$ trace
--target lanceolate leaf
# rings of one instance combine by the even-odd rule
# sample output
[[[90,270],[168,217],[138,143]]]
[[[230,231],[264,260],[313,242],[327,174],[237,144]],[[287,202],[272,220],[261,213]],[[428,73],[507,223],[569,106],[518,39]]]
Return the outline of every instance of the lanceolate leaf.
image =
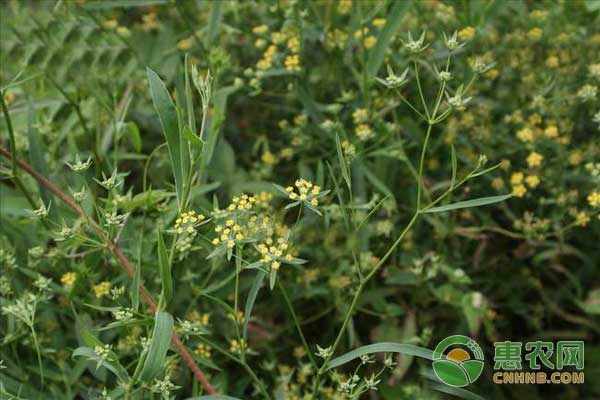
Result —
[[[476,207],[495,203],[500,202],[512,197],[512,194],[506,194],[497,196],[485,197],[454,203],[443,206],[435,207],[427,209],[423,212],[429,213],[433,213],[444,212],[457,209],[468,208]]]
[[[247,337],[247,327],[256,298],[259,291],[266,275],[266,271],[259,270],[256,276],[252,287],[249,293],[246,303],[244,312],[243,335],[244,341]]]
[[[91,348],[87,347],[79,347],[73,351],[72,358],[80,357],[84,357],[88,359],[98,363],[114,374],[122,382],[128,382],[129,376],[125,368],[116,360],[116,355],[110,351],[110,355],[106,359],[102,360],[98,354]]]
[[[364,355],[375,353],[398,353],[425,358],[431,360],[433,357],[433,353],[431,350],[421,347],[408,344],[391,343],[382,342],[361,347],[331,360],[327,367],[327,370],[338,367]]]
[[[165,357],[170,345],[173,325],[173,318],[169,313],[163,312],[158,312],[155,318],[155,322],[150,346],[140,377],[141,380],[147,382],[153,379],[164,366]]]
[[[184,145],[187,146],[180,134],[177,111],[172,99],[166,87],[158,75],[148,67],[147,69],[147,75],[154,106],[159,116],[168,147],[176,188],[177,196],[181,206],[183,190],[184,180],[187,175],[189,160],[189,152],[184,150]]]
[[[162,287],[162,299],[166,308],[172,299],[172,294],[173,290],[172,285],[171,266],[169,262],[169,259],[161,230],[158,228],[158,244],[159,268]]]

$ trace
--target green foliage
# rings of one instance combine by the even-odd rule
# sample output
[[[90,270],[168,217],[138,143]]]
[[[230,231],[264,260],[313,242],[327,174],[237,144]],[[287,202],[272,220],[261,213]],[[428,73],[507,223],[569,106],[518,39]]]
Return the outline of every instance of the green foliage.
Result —
[[[187,1],[133,0],[36,2],[9,0],[0,3],[0,101],[0,398],[223,399],[411,399],[548,398],[548,385],[495,385],[491,379],[495,341],[585,339],[585,385],[552,385],[553,397],[600,398],[598,343],[600,232],[600,93],[600,11],[594,1],[549,2],[515,1]],[[464,389],[441,384],[431,367],[431,348],[454,333],[475,338],[486,354],[482,377]]]

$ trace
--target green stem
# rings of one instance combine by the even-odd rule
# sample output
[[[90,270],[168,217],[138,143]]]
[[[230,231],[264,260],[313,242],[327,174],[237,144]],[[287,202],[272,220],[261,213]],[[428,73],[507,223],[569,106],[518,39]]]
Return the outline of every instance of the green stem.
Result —
[[[425,100],[421,85],[420,80],[417,63],[416,61],[413,61],[415,73],[415,76],[419,93],[422,104],[424,108],[425,114],[428,121],[430,118],[428,108]]]
[[[306,351],[309,357],[311,363],[316,370],[319,368],[316,362],[306,339],[303,333],[301,326],[289,297],[285,288],[280,282],[281,281],[277,280],[277,285],[281,292],[283,296],[290,314],[292,318],[297,331],[299,336]]]

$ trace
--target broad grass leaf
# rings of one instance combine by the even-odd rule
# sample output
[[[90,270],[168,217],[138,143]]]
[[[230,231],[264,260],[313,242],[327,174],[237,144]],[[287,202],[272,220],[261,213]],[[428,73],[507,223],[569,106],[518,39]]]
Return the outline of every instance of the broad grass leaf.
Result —
[[[513,196],[511,194],[504,195],[485,197],[470,200],[462,201],[442,206],[429,208],[424,211],[426,213],[433,213],[444,212],[459,209],[477,207],[497,203],[505,200]]]
[[[431,360],[433,356],[433,352],[429,349],[413,345],[385,342],[363,346],[331,360],[327,366],[327,370],[335,368],[345,364],[364,355],[375,353],[398,353],[407,355],[420,357]]]
[[[163,368],[166,355],[170,345],[173,326],[173,318],[168,312],[158,312],[155,318],[155,322],[150,347],[140,375],[140,380],[147,382],[151,381]]]

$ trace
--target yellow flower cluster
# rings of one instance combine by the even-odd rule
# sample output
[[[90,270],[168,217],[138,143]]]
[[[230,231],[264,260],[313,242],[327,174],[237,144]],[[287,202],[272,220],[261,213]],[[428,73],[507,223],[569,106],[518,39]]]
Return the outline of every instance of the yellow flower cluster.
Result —
[[[584,211],[580,211],[582,212],[578,212],[575,218],[575,224],[578,226],[585,227],[590,222],[590,218],[586,212]]]
[[[596,191],[592,191],[587,197],[588,204],[593,207],[597,207],[600,206],[600,192]]]
[[[355,133],[360,140],[365,141],[369,139],[373,136],[373,132],[369,125],[365,124],[359,124],[355,129]]]
[[[178,50],[186,51],[190,49],[194,46],[195,41],[194,37],[189,37],[178,41],[176,46]]]
[[[327,35],[327,45],[331,48],[336,48],[343,49],[348,37],[347,33],[339,29],[334,29],[336,30],[329,31]]]
[[[72,272],[68,272],[64,274],[63,274],[61,278],[61,282],[64,286],[68,287],[72,287],[76,281],[77,276],[76,273]]]
[[[285,67],[288,71],[297,72],[301,72],[300,60],[299,55],[295,54],[294,55],[290,55],[286,57],[284,62],[285,66]]]
[[[267,32],[268,30],[268,26],[263,24],[264,25],[255,26],[252,30],[253,33],[258,35],[259,34],[263,34]]]
[[[246,348],[246,345],[244,340],[242,339],[238,340],[234,339],[230,341],[230,347],[229,349],[231,353],[236,353],[241,352],[241,350]]]
[[[258,199],[256,195],[250,196],[246,194],[242,194],[241,196],[237,196],[233,197],[232,202],[227,208],[227,211],[249,211],[252,209],[253,205],[257,203]]]
[[[354,124],[359,124],[364,123],[368,121],[368,111],[364,108],[358,108],[352,113]]]
[[[201,357],[206,359],[210,358],[211,354],[211,348],[207,345],[201,343],[197,345],[196,349],[194,351],[195,354]]]
[[[112,284],[108,281],[104,281],[94,286],[93,285],[93,290],[96,297],[96,298],[100,298],[109,294]]]
[[[187,314],[186,319],[192,322],[198,322],[204,326],[208,326],[210,318],[210,314],[207,313],[199,314],[197,310],[193,310]]]
[[[298,53],[300,49],[300,41],[298,37],[296,36],[294,36],[289,39],[288,38],[287,45],[288,49],[293,53]]]
[[[265,263],[270,265],[271,269],[276,270],[280,269],[281,263],[279,259],[284,259],[289,262],[293,260],[293,256],[289,253],[285,253],[288,248],[288,243],[282,238],[277,239],[277,244],[273,244],[273,240],[269,239],[266,243],[262,243],[257,246],[260,253],[262,257],[261,261]]]
[[[312,197],[319,195],[320,191],[320,187],[304,179],[299,179],[295,181],[295,185],[298,191],[297,194],[292,186],[288,186],[285,190],[289,195],[289,199],[297,201],[307,201],[313,206],[318,206],[318,200]]]
[[[375,27],[380,28],[384,26],[386,22],[386,19],[384,18],[375,18],[372,22]]]
[[[181,213],[179,217],[176,219],[174,228],[178,234],[188,233],[189,234],[195,234],[195,227],[200,223],[205,220],[205,216],[202,214],[197,214],[192,210],[190,211]]]
[[[474,27],[470,26],[468,26],[458,31],[458,36],[461,41],[468,41],[474,38],[476,32]]]
[[[220,236],[213,239],[212,243],[216,246],[221,243],[225,243],[227,247],[231,249],[235,246],[236,241],[243,240],[245,236],[242,232],[242,227],[234,222],[234,220],[230,219],[225,222],[225,225],[217,225],[215,228],[215,232]]]
[[[266,70],[272,67],[272,60],[273,58],[277,52],[277,46],[273,45],[270,45],[264,53],[262,59],[257,62],[256,67],[261,70]]]
[[[527,158],[527,162],[528,166],[532,168],[541,166],[543,160],[543,156],[540,154],[534,151],[535,152],[531,152]]]
[[[262,154],[261,159],[264,163],[272,166],[273,165],[277,164],[278,160],[277,156],[271,152],[269,151],[267,151]]]

